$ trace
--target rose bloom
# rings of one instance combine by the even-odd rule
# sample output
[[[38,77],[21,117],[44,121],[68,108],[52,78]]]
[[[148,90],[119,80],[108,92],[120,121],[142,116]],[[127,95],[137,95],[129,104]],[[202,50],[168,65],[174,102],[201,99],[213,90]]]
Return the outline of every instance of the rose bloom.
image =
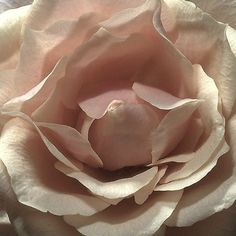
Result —
[[[234,235],[235,219],[231,211],[222,230],[217,223],[226,220],[219,212],[231,206],[236,198],[236,30],[236,10],[235,1],[195,0],[196,4],[182,0],[68,0],[36,0],[33,4],[0,14],[0,122],[1,126],[0,147],[0,203],[2,220],[7,214],[18,235],[62,236],[87,235],[135,236],[142,235]],[[212,221],[207,220],[183,229],[209,217]]]

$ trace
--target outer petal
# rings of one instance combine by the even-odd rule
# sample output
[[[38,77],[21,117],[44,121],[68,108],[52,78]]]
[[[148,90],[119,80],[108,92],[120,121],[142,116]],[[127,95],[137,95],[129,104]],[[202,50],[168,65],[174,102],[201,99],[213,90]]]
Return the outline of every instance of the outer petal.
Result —
[[[1,0],[0,3],[0,13],[4,12],[4,11],[12,9],[21,7],[27,5],[31,4],[34,1],[32,0],[17,0],[19,1],[13,0]]]
[[[194,64],[200,64],[208,75],[215,80],[217,86],[222,100],[224,116],[225,115],[227,119],[231,113],[236,100],[236,82],[235,78],[236,74],[236,59],[234,53],[233,53],[228,39],[226,36],[227,25],[221,24],[217,22],[207,14],[203,12],[192,3],[182,0],[163,0],[162,5],[161,16],[162,24],[166,32],[166,35],[183,54]]]
[[[21,33],[22,27],[31,9],[31,6],[27,6],[17,9],[13,9],[3,13],[0,16],[0,39],[1,37],[0,44],[1,51],[0,58],[0,69],[5,68],[11,66],[6,64],[9,63],[9,58],[13,56],[13,54],[17,52],[20,48],[22,37]]]
[[[202,0],[189,0],[194,3],[199,7],[205,12],[209,13],[212,16],[218,21],[220,21],[230,25],[236,29],[236,20],[235,16],[236,8],[236,1],[234,0],[220,0],[222,1],[214,0],[210,0],[206,1]]]
[[[11,178],[13,188],[20,202],[42,211],[49,211],[57,215],[72,214],[81,214],[90,215],[107,207],[108,204],[83,192],[82,188],[75,182],[61,174],[54,168],[55,158],[50,154],[37,133],[26,122],[19,119],[15,119],[6,124],[2,133],[0,141],[1,158],[6,166]]]
[[[22,205],[18,202],[11,186],[11,180],[6,168],[0,159],[0,191],[1,203],[4,202],[4,208],[8,215],[6,223],[10,219],[12,226],[14,226],[15,230],[11,229],[12,230],[7,232],[12,234],[9,235],[14,235],[16,230],[17,234],[18,235],[30,236],[31,235],[38,236],[43,235],[47,236],[56,235],[63,235],[74,236],[78,235],[74,229],[67,225],[63,221],[60,217],[57,217],[47,213],[38,212],[29,207]],[[2,229],[0,227],[0,233],[1,231]],[[3,234],[8,235],[10,234]]]
[[[188,226],[198,221],[206,218],[213,214],[231,206],[234,202],[236,198],[236,149],[235,145],[236,141],[236,115],[229,120],[227,128],[228,134],[228,138],[229,144],[231,148],[229,153],[222,157],[218,162],[216,166],[203,180],[196,184],[186,189],[182,198],[176,210],[170,219],[168,220],[167,225],[174,226]],[[199,212],[196,214],[191,214],[194,212]]]
[[[165,236],[184,236],[188,235],[197,236],[201,235],[202,236],[231,236],[235,235],[236,229],[235,221],[236,213],[236,205],[234,204],[233,206],[226,210],[221,211],[223,212],[216,213],[212,216],[211,216],[206,219],[196,223],[192,226],[186,227],[167,227],[166,234]]]
[[[131,236],[152,235],[160,228],[163,223],[170,215],[174,209],[182,194],[182,191],[177,191],[173,192],[157,193],[152,194],[148,200],[143,204],[139,206],[135,204],[132,200],[126,200],[116,206],[113,206],[102,212],[91,217],[69,216],[65,216],[66,222],[74,226],[82,233],[86,235],[98,235],[102,236],[109,235],[118,236],[127,235]]]

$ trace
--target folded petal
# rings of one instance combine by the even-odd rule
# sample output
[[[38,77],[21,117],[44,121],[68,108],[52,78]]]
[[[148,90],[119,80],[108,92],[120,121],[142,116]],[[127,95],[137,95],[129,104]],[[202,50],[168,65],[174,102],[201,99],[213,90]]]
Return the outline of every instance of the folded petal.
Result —
[[[112,235],[116,236],[121,235],[137,236],[146,235],[154,235],[157,231],[162,225],[165,220],[169,217],[176,206],[182,194],[182,191],[177,191],[173,192],[157,193],[152,194],[148,200],[144,204],[140,205],[136,205],[132,200],[126,200],[122,202],[116,206],[113,206],[102,212],[91,217],[71,216],[64,216],[66,222],[76,227],[79,232],[86,235],[92,235],[96,234],[101,236],[106,235]]]
[[[74,170],[68,167],[61,163],[57,162],[55,166],[56,168],[68,176],[78,180],[82,184],[87,188],[95,195],[103,197],[110,199],[124,198],[132,195],[139,190],[149,183],[156,175],[158,170],[155,166],[149,169],[145,169],[141,170],[136,173],[131,169],[128,177],[122,177],[122,171],[121,174],[113,172],[113,178],[117,176],[119,177],[112,180],[112,178],[105,172],[97,170],[86,169],[86,168],[79,170]]]
[[[229,39],[226,35],[226,33],[228,26],[220,23],[216,21],[207,14],[203,12],[192,3],[187,1],[169,0],[162,0],[161,21],[166,33],[166,37],[171,40],[178,49],[194,64],[200,64],[208,75],[215,80],[216,84],[219,89],[219,93],[222,99],[224,116],[225,115],[227,119],[230,115],[236,100],[235,89],[236,91],[236,82],[235,78],[236,72],[236,58],[230,46]],[[212,3],[209,0],[209,5]]]
[[[134,198],[136,203],[141,205],[142,204],[148,199],[149,195],[151,195],[153,192],[157,184],[161,179],[164,175],[166,171],[167,167],[168,166],[160,166],[162,167],[158,167],[158,171],[157,173],[151,181],[145,186],[139,190],[134,194]]]
[[[214,82],[211,78],[207,76],[199,65],[194,66],[195,71],[198,75],[198,81],[199,87],[198,98],[204,100],[200,105],[198,110],[202,121],[205,128],[205,137],[202,142],[202,143],[198,149],[190,154],[188,154],[193,156],[190,161],[186,163],[181,166],[177,166],[174,168],[165,176],[164,181],[166,183],[178,179],[184,178],[190,175],[197,170],[209,160],[209,159],[216,161],[215,157],[219,158],[221,156],[216,154],[220,152],[222,156],[223,154],[229,150],[225,142],[224,136],[225,134],[225,128],[224,119],[218,110],[219,106],[218,95],[218,91],[216,86]]]
[[[135,82],[132,87],[132,88],[137,96],[138,96],[147,102],[148,102],[152,105],[160,109],[166,110],[170,110],[181,106],[185,104],[186,103],[196,101],[196,99],[192,99],[188,98],[182,99],[174,96],[164,91],[157,88],[136,82]]]
[[[55,124],[49,123],[44,123],[36,122],[37,125],[41,130],[50,140],[53,143],[55,142],[60,144],[60,146],[71,154],[72,154],[75,159],[90,166],[97,167],[102,167],[103,164],[101,160],[98,155],[94,152],[89,142],[89,141],[82,137],[82,136],[78,131],[71,127],[64,125]]]
[[[21,33],[22,27],[28,15],[31,10],[31,6],[26,6],[19,8],[10,10],[1,14],[0,15],[0,39],[1,37],[0,46],[1,50],[0,61],[0,68],[3,67],[2,64],[5,64],[5,69],[6,67],[6,62],[11,63],[7,60],[11,60],[11,58],[20,48],[22,37]]]
[[[23,205],[18,202],[10,182],[15,179],[12,175],[10,179],[10,177],[5,166],[0,159],[0,182],[1,180],[0,191],[1,203],[4,202],[4,208],[7,214],[8,215],[4,214],[3,217],[5,216],[5,223],[8,224],[10,219],[12,228],[8,227],[8,231],[3,231],[2,221],[0,227],[0,232],[6,235],[17,235],[24,235],[26,236],[31,235],[38,236],[42,235],[48,236],[53,234],[60,235],[77,236],[76,230],[71,227],[64,222],[61,218],[48,213],[44,213]],[[33,185],[29,187],[35,186]]]
[[[44,212],[48,211],[57,215],[72,214],[90,215],[109,206],[110,205],[103,201],[91,196],[84,192],[78,182],[76,182],[57,171],[54,167],[55,160],[42,141],[40,137],[28,123],[20,119],[13,119],[5,125],[0,141],[1,159],[6,166],[10,176],[13,189],[19,201],[25,204]]]
[[[219,1],[215,0],[210,0],[206,1],[202,0],[192,0],[190,1],[196,4],[196,6],[200,7],[203,11],[208,13],[218,21],[223,22],[230,25],[236,29],[236,21],[235,17],[236,7],[236,1],[234,0],[223,0]]]
[[[182,163],[190,161],[195,156],[190,154],[197,149],[197,145],[199,144],[201,140],[201,136],[203,135],[204,128],[200,118],[192,118],[189,125],[187,130],[182,140],[171,154],[171,155],[164,158],[158,160],[156,164],[162,164],[171,162]]]
[[[85,14],[92,12],[101,12],[105,19],[110,16],[116,12],[126,8],[133,7],[140,5],[145,1],[143,0],[134,0],[130,2],[123,0],[121,0],[118,2],[114,0],[110,1],[88,0],[90,1],[80,0],[70,0],[70,4],[66,4],[66,8],[63,0],[52,1],[42,0],[36,0],[33,4],[33,9],[27,22],[30,27],[34,29],[41,30],[57,21],[61,19],[72,20],[76,19]]]
[[[89,86],[84,86],[84,88],[80,91],[78,99],[78,103],[81,108],[89,117],[97,119],[101,118],[106,112],[109,104],[114,100],[121,100],[125,102],[134,102],[135,100],[135,95],[131,89],[130,90],[131,84],[130,82],[122,81],[114,81],[108,80],[110,81],[102,81],[98,84],[92,84]]]
[[[227,236],[231,236],[235,234],[235,229],[236,231],[235,225],[236,209],[236,205],[234,204],[233,206],[228,209],[224,210],[221,212],[216,213],[213,215],[204,220],[198,222],[191,226],[187,227],[167,227],[166,230],[166,236],[183,236],[188,235],[197,236],[201,235],[202,236],[210,236],[208,235],[216,236],[220,236],[222,235]]]
[[[3,109],[5,110],[12,111],[10,110],[18,111],[22,111],[30,115],[37,107],[41,105],[41,104],[54,88],[57,82],[58,81],[64,76],[65,72],[65,68],[67,61],[67,57],[62,57],[64,58],[60,59],[48,76],[39,83],[24,94],[20,96],[15,97],[11,99],[3,105]]]
[[[195,110],[198,108],[201,101],[199,100],[187,100],[180,106],[168,112],[164,118],[161,121],[155,130],[152,135],[152,163],[156,163],[158,159],[169,153],[174,149],[184,136],[186,132],[190,119]]]
[[[176,210],[170,219],[166,223],[170,226],[188,226],[200,220],[202,220],[217,212],[230,207],[235,201],[236,197],[236,151],[235,147],[236,133],[236,117],[234,116],[229,120],[227,128],[228,134],[228,139],[231,150],[221,158],[219,160],[215,168],[202,180],[198,183],[186,189],[182,198]],[[197,210],[197,214],[191,214]]]

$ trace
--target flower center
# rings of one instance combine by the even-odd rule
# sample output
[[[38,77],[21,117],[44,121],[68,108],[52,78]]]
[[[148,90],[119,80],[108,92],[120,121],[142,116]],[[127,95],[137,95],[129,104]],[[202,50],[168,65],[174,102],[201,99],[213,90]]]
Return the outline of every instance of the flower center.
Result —
[[[111,170],[116,170],[124,167],[142,165],[151,163],[151,133],[158,124],[160,120],[157,113],[150,106],[143,104],[133,104],[125,103],[119,100],[114,100],[110,105],[106,113],[102,118],[95,121],[90,128],[89,137],[90,142],[93,148],[98,154],[102,160],[104,165],[104,169]]]

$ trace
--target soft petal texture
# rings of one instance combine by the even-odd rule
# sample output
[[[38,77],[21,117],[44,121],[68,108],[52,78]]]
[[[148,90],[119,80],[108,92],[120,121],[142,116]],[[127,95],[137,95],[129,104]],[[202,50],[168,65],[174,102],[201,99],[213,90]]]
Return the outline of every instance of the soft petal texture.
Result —
[[[74,226],[82,233],[88,235],[92,235],[97,234],[101,236],[106,235],[122,236],[123,235],[135,236],[148,235],[152,235],[160,228],[163,223],[170,215],[174,209],[182,194],[182,191],[177,191],[173,192],[155,193],[150,196],[148,201],[138,207],[132,200],[133,199],[123,201],[123,202],[104,211],[91,217],[69,216],[64,216],[66,222]]]
[[[186,187],[194,183],[191,181],[197,181],[209,172],[213,168],[217,161],[219,157],[220,157],[229,150],[228,146],[225,141],[224,135],[225,133],[224,120],[219,112],[218,91],[212,79],[206,75],[202,69],[200,65],[195,65],[194,67],[199,79],[198,83],[199,87],[198,98],[206,101],[200,104],[199,109],[200,116],[204,125],[208,130],[204,130],[207,136],[201,146],[195,151],[188,154],[193,156],[189,162],[185,163],[181,166],[177,166],[172,168],[170,172],[165,176],[163,182],[166,183],[170,182],[170,183],[159,187],[156,189],[163,190],[172,190]],[[192,176],[192,180],[188,182],[188,178],[184,179],[192,174],[198,170],[200,171],[196,174],[200,176],[196,178],[196,175]],[[178,183],[178,179],[182,179],[184,183],[183,185]],[[201,171],[199,169],[207,162],[207,168],[202,168]]]
[[[23,205],[18,202],[13,190],[11,186],[11,180],[6,168],[0,159],[0,179],[1,183],[0,188],[0,194],[2,202],[4,202],[4,207],[7,213],[11,223],[18,235],[30,236],[31,235],[38,236],[43,235],[47,236],[58,235],[63,235],[74,236],[78,235],[74,229],[68,225],[63,222],[62,218],[54,216],[48,213],[39,212],[29,207]],[[15,235],[14,230],[10,230],[11,235]]]
[[[228,141],[231,148],[229,152],[220,158],[215,168],[202,180],[198,183],[186,189],[182,198],[180,202],[175,211],[171,217],[166,223],[170,226],[188,226],[198,221],[206,218],[213,214],[231,206],[234,202],[236,198],[235,191],[236,193],[236,150],[235,146],[236,136],[236,119],[235,114],[229,121],[227,126],[228,136]],[[198,212],[198,214],[192,214],[192,212]]]
[[[182,163],[190,161],[190,160],[195,157],[193,155],[189,155],[189,153],[196,150],[197,146],[200,141],[201,137],[203,134],[204,128],[200,118],[192,118],[189,125],[184,137],[172,153],[166,157],[158,160],[157,163],[158,164],[170,163],[171,162]]]
[[[13,55],[13,54],[18,52],[21,42],[22,32],[22,28],[25,20],[31,9],[31,7],[30,6],[26,6],[18,9],[13,9],[8,11],[1,14],[0,15],[0,35],[1,39],[0,44],[1,49],[0,62],[0,69],[4,63],[6,69],[6,64]]]
[[[168,166],[160,166],[162,167],[158,167],[158,171],[157,173],[151,181],[145,186],[139,190],[134,194],[134,198],[136,203],[141,205],[142,204],[147,200],[150,194],[152,194],[157,184],[161,179],[164,175],[166,171],[167,167]]]
[[[147,102],[148,102],[152,105],[160,109],[166,110],[170,110],[176,108],[177,108],[185,104],[185,103],[197,101],[194,99],[188,99],[190,98],[183,99],[176,97],[166,92],[154,87],[148,86],[147,85],[135,82],[132,87],[132,88],[135,92],[135,94]]]
[[[236,28],[236,20],[235,16],[236,8],[236,1],[234,0],[220,0],[222,1],[214,0],[206,0],[208,1],[202,0],[189,0],[192,2],[196,4],[196,6],[200,7],[203,11],[208,13],[218,21],[220,21],[230,25],[235,28]]]
[[[16,232],[15,232],[14,228],[11,224],[8,217],[6,212],[2,211],[0,211],[0,235],[9,236],[17,236]]]
[[[65,5],[65,2],[62,0],[54,0],[50,1],[44,0],[35,0],[33,6],[33,10],[28,20],[27,24],[31,27],[38,30],[42,29],[55,22],[61,19],[71,20],[72,19],[76,19],[82,15],[87,13],[94,12],[101,12],[105,18],[109,17],[116,12],[129,7],[135,7],[142,4],[145,0],[132,0],[134,1],[118,0],[120,1],[112,0],[113,1],[107,0],[102,1],[100,0],[70,0],[70,4]]]
[[[81,214],[90,215],[107,207],[108,204],[100,200],[85,193],[78,183],[66,177],[58,172],[54,167],[55,159],[48,151],[42,142],[39,135],[26,122],[19,119],[16,119],[11,121],[5,126],[0,139],[1,159],[5,164],[12,179],[12,185],[19,201],[42,211],[48,211],[58,215],[71,214]]]
[[[34,1],[32,0],[0,0],[0,13],[4,12],[5,11],[10,9],[17,8],[27,5],[31,4]]]
[[[219,90],[222,101],[224,114],[227,119],[230,115],[236,100],[236,96],[235,92],[236,88],[236,82],[235,78],[236,74],[236,58],[232,51],[227,36],[226,38],[227,25],[221,24],[217,22],[207,14],[203,12],[192,3],[182,0],[162,0],[161,21],[166,33],[166,37],[171,40],[178,49],[194,64],[201,64],[207,75],[214,79]]]
[[[77,100],[79,98],[80,90],[83,95],[83,89],[88,90],[92,86],[102,89],[98,90],[98,94],[104,89],[99,84],[104,80],[111,84],[111,78],[117,81],[122,79],[127,83],[142,65],[148,60],[151,49],[148,38],[147,40],[144,35],[133,35],[123,38],[115,37],[102,28],[94,34],[93,37],[77,50],[76,50],[70,58],[70,62],[67,68],[67,72],[68,72],[63,80],[59,82],[52,94],[48,97],[45,103],[36,110],[33,116],[36,120],[47,121],[48,113],[50,113],[50,117],[57,119],[57,115],[55,109],[63,105],[71,109],[78,109]],[[132,61],[133,57],[139,58],[138,60]],[[114,75],[113,71],[118,71],[120,72]],[[104,70],[107,66],[109,69]],[[51,108],[53,105],[54,109]],[[45,120],[40,119],[41,117]]]
[[[6,110],[22,111],[30,115],[42,102],[46,99],[44,98],[48,96],[55,86],[55,85],[65,74],[65,69],[67,62],[67,57],[62,57],[64,58],[60,59],[49,74],[49,75],[44,78],[41,82],[34,87],[32,88],[24,94],[20,96],[15,97],[11,99],[3,105],[3,109]]]
[[[120,102],[115,102],[110,105],[105,116],[100,119],[93,122],[89,132],[89,139],[93,148],[99,155],[103,162],[103,168],[109,170],[114,170],[130,166],[135,166],[149,164],[151,163],[151,138],[152,132],[156,127],[160,119],[155,110],[144,104],[132,104]]]
[[[184,236],[188,235],[197,236],[201,235],[202,236],[231,236],[235,235],[236,229],[235,221],[236,213],[236,204],[233,205],[233,206],[228,209],[227,209],[215,214],[204,220],[196,223],[192,226],[186,227],[167,227],[166,234],[166,236]]]
[[[92,192],[93,194],[110,199],[124,198],[134,194],[136,192],[148,184],[149,184],[156,175],[158,171],[158,167],[149,168],[151,169],[142,170],[137,173],[130,171],[131,176],[121,178],[118,171],[118,179],[113,180],[109,180],[109,173],[106,177],[106,174],[99,171],[83,168],[85,169],[79,170],[74,170],[66,166],[59,162],[57,162],[55,167],[66,175],[78,180],[82,184]],[[113,179],[116,175],[116,173],[113,173]]]
[[[93,167],[102,167],[103,165],[102,161],[101,160],[98,155],[94,152],[89,142],[89,141],[82,137],[82,136],[78,131],[71,127],[63,125],[46,123],[42,123],[38,122],[37,124],[41,129],[44,134],[48,137],[51,137],[51,143],[55,140],[62,146],[62,148],[66,150],[73,155],[73,157],[81,162]]]
[[[188,126],[188,122],[194,112],[198,108],[201,101],[197,100],[185,101],[182,106],[176,108],[168,112],[164,118],[161,121],[157,127],[154,131],[152,135],[152,163],[156,163],[158,159],[159,159],[174,149],[184,136],[186,132]]]
[[[135,95],[131,89],[130,88],[130,82],[118,81],[102,81],[98,84],[91,85],[89,86],[85,86],[85,88],[80,91],[78,99],[78,103],[81,108],[89,117],[97,119],[101,118],[106,112],[108,108],[110,103],[114,100],[120,100],[126,102],[135,102]]]

